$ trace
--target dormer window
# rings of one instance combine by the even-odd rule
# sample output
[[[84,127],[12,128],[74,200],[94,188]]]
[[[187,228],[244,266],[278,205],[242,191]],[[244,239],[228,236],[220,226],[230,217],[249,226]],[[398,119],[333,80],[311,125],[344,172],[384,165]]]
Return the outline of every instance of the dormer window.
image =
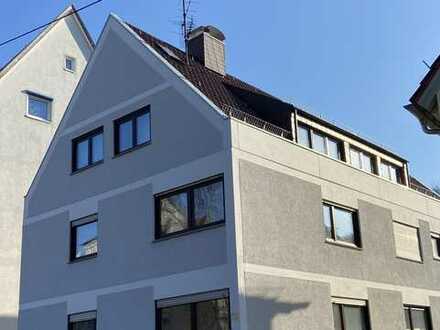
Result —
[[[401,183],[401,169],[398,167],[387,162],[381,161],[381,166],[380,175],[384,178],[396,183]]]
[[[65,70],[71,72],[75,72],[76,70],[76,59],[72,57],[68,56],[66,56],[65,59],[65,67],[64,65]]]
[[[37,94],[29,91],[25,91],[25,94],[27,94],[27,103],[26,116],[35,119],[47,122],[51,121],[51,111],[52,99],[48,97]]]
[[[319,152],[327,155],[335,159],[342,160],[342,145],[340,141],[336,139],[331,137],[326,134],[304,125],[298,125],[298,143],[304,146],[315,150]]]

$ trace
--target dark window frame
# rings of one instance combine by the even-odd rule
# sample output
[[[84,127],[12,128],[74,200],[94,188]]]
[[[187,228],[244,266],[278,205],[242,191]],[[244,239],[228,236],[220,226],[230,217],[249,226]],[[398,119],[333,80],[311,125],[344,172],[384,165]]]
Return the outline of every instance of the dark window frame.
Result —
[[[409,317],[410,325],[411,329],[414,329],[413,321],[412,319],[412,315],[411,311],[414,310],[422,310],[424,311],[425,321],[428,328],[428,330],[432,330],[433,329],[432,320],[431,314],[430,307],[423,306],[409,305],[405,304],[404,307],[404,312],[405,314],[406,310],[409,310]]]
[[[303,123],[298,123],[298,132],[300,128],[301,129],[307,130],[308,136],[308,146],[304,146],[304,145],[299,143],[299,137],[297,141],[298,144],[313,150],[319,154],[323,154],[335,160],[346,162],[345,156],[344,145],[343,141],[336,137],[330,135],[320,130],[310,126]],[[313,137],[314,134],[323,137],[324,141],[325,152],[323,153],[314,148]],[[329,139],[335,141],[338,147],[338,152],[339,158],[334,158],[330,155],[329,151],[328,142]]]
[[[368,304],[363,305],[347,304],[342,303],[332,302],[332,308],[334,304],[338,307],[341,318],[341,325],[340,325],[342,330],[345,330],[345,325],[344,310],[343,306],[361,308],[363,311],[363,316],[365,324],[367,328],[367,329],[371,329],[369,314]]]
[[[226,218],[225,191],[224,186],[224,174],[213,176],[196,182],[170,190],[154,195],[155,213],[155,240],[158,240],[197,231],[204,229],[225,224]],[[194,210],[194,190],[219,182],[222,182],[223,200],[223,219],[221,220],[199,226],[195,225]],[[166,234],[161,233],[161,207],[160,203],[162,199],[175,195],[183,193],[187,193],[188,216],[188,228],[178,231]]]
[[[104,126],[101,126],[73,139],[71,144],[72,152],[72,164],[71,162],[72,174],[76,173],[97,165],[104,162],[105,155]],[[76,165],[77,159],[77,145],[85,141],[88,141],[88,165],[79,168],[78,169]],[[93,144],[92,142],[93,138],[102,134],[103,136],[103,159],[93,162]]]
[[[230,299],[229,288],[227,297],[221,298],[209,299],[205,299],[199,300],[189,303],[178,303],[174,305],[168,307],[176,307],[190,305],[191,318],[192,330],[197,330],[197,314],[196,305],[200,303],[224,299],[228,300],[227,301],[228,306],[228,310],[229,330],[233,329],[232,328],[231,311]],[[158,307],[159,300],[156,300],[155,303],[156,326],[156,330],[162,330],[162,308]],[[176,298],[182,298],[186,297],[197,296],[198,294],[193,295],[181,296],[173,297]],[[210,292],[205,292],[208,293]]]
[[[83,260],[92,259],[97,257],[99,252],[98,248],[98,253],[94,253],[86,255],[80,257],[76,257],[77,232],[76,229],[83,226],[96,222],[98,227],[98,214],[94,214],[78,219],[76,219],[70,222],[70,245],[69,262],[72,263],[78,262]],[[97,239],[99,242],[99,235]]]
[[[97,311],[95,310],[91,310],[89,311],[81,312],[77,313],[69,314],[67,318],[68,328],[68,330],[73,330],[73,324],[76,322],[72,322],[71,319],[74,316],[80,315],[82,314],[95,313],[95,318],[91,318],[83,321],[94,321],[95,329],[97,329]]]
[[[147,105],[137,110],[115,120],[113,125],[114,127],[114,155],[118,156],[137,149],[150,144],[152,140],[151,121],[151,106]],[[121,151],[120,148],[120,140],[119,142],[120,134],[119,129],[121,125],[128,122],[131,122],[132,128],[132,138],[133,146],[127,149]],[[138,143],[137,138],[137,133],[138,129],[137,124],[137,118],[145,114],[149,114],[149,128],[148,126],[149,134],[149,138],[146,142]]]
[[[323,201],[322,208],[326,206],[330,208],[331,235],[331,238],[326,237],[326,241],[347,246],[352,246],[359,249],[362,249],[362,240],[360,227],[359,214],[358,210],[327,201]],[[352,214],[353,226],[354,241],[353,243],[337,239],[336,234],[336,230],[334,210],[335,208],[342,209],[340,210],[348,211]]]
[[[433,239],[435,242],[435,247],[432,248],[437,250],[437,253],[438,257],[437,257],[434,255],[433,256],[435,261],[436,260],[439,261],[440,259],[440,235],[435,233],[430,233],[431,243]],[[434,252],[433,250],[433,255],[434,254]]]

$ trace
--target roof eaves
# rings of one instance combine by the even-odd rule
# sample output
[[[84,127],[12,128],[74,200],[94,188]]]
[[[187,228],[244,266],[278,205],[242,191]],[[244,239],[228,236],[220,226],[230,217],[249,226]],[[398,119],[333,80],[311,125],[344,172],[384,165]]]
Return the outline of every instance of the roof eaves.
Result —
[[[424,77],[420,83],[417,89],[410,99],[410,102],[417,105],[422,95],[425,91],[426,89],[433,79],[435,75],[440,69],[440,55],[439,55],[431,66],[429,70]]]

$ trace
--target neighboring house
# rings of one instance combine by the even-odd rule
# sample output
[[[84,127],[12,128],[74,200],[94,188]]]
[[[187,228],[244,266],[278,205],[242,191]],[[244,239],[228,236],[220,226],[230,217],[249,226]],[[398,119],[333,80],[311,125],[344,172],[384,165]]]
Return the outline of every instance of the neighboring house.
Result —
[[[91,329],[228,330],[305,329],[309,330],[352,329],[396,330],[407,329],[440,329],[440,201],[436,195],[409,175],[407,160],[379,146],[297,108],[225,73],[225,47],[223,34],[212,26],[193,30],[189,41],[190,63],[182,51],[110,15],[96,49],[73,97],[65,116],[26,198],[24,222],[19,330]],[[97,242],[93,249],[86,248],[90,239]]]
[[[440,134],[440,59],[440,55],[434,62],[420,84],[420,85],[410,99],[410,104],[406,105],[404,108],[413,114],[419,121],[424,131],[429,134]]]
[[[0,214],[0,330],[10,330],[17,329],[20,268],[20,258],[23,211],[23,199],[62,117],[94,47],[93,43],[79,17],[76,13],[68,17],[62,18],[72,12],[75,8],[69,7],[59,15],[60,20],[50,25],[3,67],[0,70],[0,110],[2,117],[0,124],[0,193],[1,197]]]

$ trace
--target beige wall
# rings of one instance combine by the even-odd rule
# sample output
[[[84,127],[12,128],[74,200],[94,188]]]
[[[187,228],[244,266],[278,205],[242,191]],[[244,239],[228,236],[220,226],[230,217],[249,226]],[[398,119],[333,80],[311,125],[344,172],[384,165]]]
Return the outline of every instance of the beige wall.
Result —
[[[74,17],[70,17],[59,22],[22,58],[0,79],[0,109],[2,117],[0,124],[0,234],[0,284],[2,288],[0,298],[0,329],[5,330],[14,329],[17,318],[22,218],[23,212],[23,198],[53,135],[85,67],[92,50]],[[53,98],[52,111],[52,121],[48,123],[25,117],[27,102],[27,97],[23,90],[27,90]],[[76,73],[71,73],[64,69],[64,59],[66,55],[76,58]],[[8,320],[2,325],[2,319]]]

